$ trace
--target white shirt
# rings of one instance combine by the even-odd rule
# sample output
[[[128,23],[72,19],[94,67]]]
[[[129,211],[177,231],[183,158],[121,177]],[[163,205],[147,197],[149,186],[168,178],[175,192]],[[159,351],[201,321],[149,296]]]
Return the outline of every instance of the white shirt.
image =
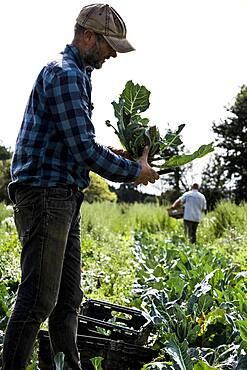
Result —
[[[202,211],[207,209],[207,205],[205,196],[196,189],[192,189],[192,190],[185,193],[179,198],[180,200],[184,205],[184,219],[190,221],[198,222],[201,220],[202,216]]]

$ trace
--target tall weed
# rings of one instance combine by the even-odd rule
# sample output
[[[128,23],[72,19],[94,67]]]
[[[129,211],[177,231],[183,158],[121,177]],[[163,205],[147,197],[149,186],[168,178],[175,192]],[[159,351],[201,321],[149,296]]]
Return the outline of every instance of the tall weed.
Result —
[[[12,207],[10,206],[6,206],[4,202],[0,203],[0,223],[6,219],[6,218],[11,216],[12,214]]]
[[[198,231],[198,239],[199,243],[204,244],[211,245],[213,249],[215,249],[219,251],[227,257],[232,259],[236,262],[246,265],[247,241],[247,231],[246,227],[247,221],[247,203],[244,203],[237,205],[228,201],[223,201],[217,205],[214,211],[209,213],[200,224]]]
[[[124,234],[136,230],[145,229],[145,231],[154,232],[166,230],[171,230],[177,227],[177,222],[173,219],[169,218],[165,207],[154,204],[144,204],[140,203],[130,204],[121,203],[121,204],[106,202],[96,203],[90,204],[85,202],[82,206],[82,231],[94,232],[98,230],[101,234],[104,229],[110,232]]]
[[[247,218],[247,205],[245,204],[237,205],[229,201],[225,201],[218,204],[215,210],[211,213],[210,218],[213,222],[211,224],[213,234],[217,238],[223,236],[225,232],[234,229],[241,231],[243,230],[246,224]]]
[[[134,243],[134,235],[136,231],[144,230],[150,233],[168,232],[179,228],[179,224],[174,220],[168,217],[165,207],[152,204],[115,204],[107,202],[100,203],[84,203],[82,207],[82,267],[83,271],[82,278],[82,285],[85,296],[93,298],[104,299],[121,304],[128,304],[132,286],[135,276],[135,265],[132,247]]]

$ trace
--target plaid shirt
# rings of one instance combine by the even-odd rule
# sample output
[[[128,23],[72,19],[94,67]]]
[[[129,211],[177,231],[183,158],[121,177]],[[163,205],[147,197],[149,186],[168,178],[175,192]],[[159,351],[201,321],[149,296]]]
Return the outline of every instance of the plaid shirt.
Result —
[[[18,136],[12,162],[11,171],[12,181],[10,185],[20,182],[45,187],[54,186],[60,184],[74,184],[83,189],[89,185],[89,171],[91,170],[109,180],[119,182],[129,182],[136,179],[140,173],[140,164],[120,157],[107,148],[95,142],[95,131],[91,119],[92,112],[90,71],[84,67],[77,48],[71,45],[67,45],[64,52],[60,54],[59,58],[45,66],[41,71],[35,83],[30,96]]]

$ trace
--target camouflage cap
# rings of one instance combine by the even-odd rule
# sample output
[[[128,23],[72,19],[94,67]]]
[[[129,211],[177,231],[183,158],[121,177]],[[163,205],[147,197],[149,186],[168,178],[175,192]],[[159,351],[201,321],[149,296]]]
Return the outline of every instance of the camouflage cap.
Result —
[[[91,29],[97,33],[102,34],[105,39],[112,48],[116,51],[122,53],[129,52],[135,50],[125,37],[127,32],[125,23],[121,17],[112,7],[107,4],[100,4],[96,3],[98,4],[93,4],[83,7],[78,16],[76,22],[80,25],[85,28]]]

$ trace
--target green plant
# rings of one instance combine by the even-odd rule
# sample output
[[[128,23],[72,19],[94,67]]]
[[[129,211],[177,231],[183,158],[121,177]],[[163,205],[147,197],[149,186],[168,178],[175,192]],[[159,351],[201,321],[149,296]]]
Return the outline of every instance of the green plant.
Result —
[[[89,185],[84,191],[84,201],[86,201],[90,203],[95,202],[100,202],[105,201],[114,202],[117,200],[117,196],[114,192],[110,191],[109,186],[105,180],[93,172],[91,172],[90,175],[90,180],[91,180]]]
[[[150,93],[145,87],[138,84],[134,84],[132,81],[128,81],[125,86],[124,90],[121,94],[118,102],[114,101],[112,103],[117,120],[117,130],[107,119],[106,125],[113,128],[121,143],[134,160],[140,157],[145,146],[149,146],[149,163],[162,173],[169,172],[170,169],[184,165],[192,161],[197,158],[200,158],[213,151],[212,143],[206,145],[202,145],[198,150],[190,154],[176,155],[171,155],[172,151],[182,144],[181,136],[181,132],[185,126],[184,124],[178,126],[178,129],[173,133],[170,129],[165,136],[162,137],[156,125],[150,126],[148,118],[141,117],[140,113],[144,112],[150,106],[149,99]]]
[[[92,358],[91,361],[93,365],[95,370],[103,370],[101,365],[103,360],[104,360],[104,358],[99,356],[99,357]]]
[[[152,319],[155,328],[152,343],[153,347],[160,350],[160,354],[164,356],[164,361],[150,363],[148,369],[194,370],[205,369],[235,369],[238,363],[243,362],[242,357],[247,348],[247,322],[246,315],[247,309],[245,301],[246,291],[247,271],[242,269],[240,265],[234,263],[216,250],[197,245],[190,247],[180,242],[169,240],[165,241],[161,239],[160,235],[156,236],[146,233],[139,233],[136,237],[135,251],[136,255],[136,264],[140,264],[136,271],[136,281],[134,285],[134,304],[147,311]]]

